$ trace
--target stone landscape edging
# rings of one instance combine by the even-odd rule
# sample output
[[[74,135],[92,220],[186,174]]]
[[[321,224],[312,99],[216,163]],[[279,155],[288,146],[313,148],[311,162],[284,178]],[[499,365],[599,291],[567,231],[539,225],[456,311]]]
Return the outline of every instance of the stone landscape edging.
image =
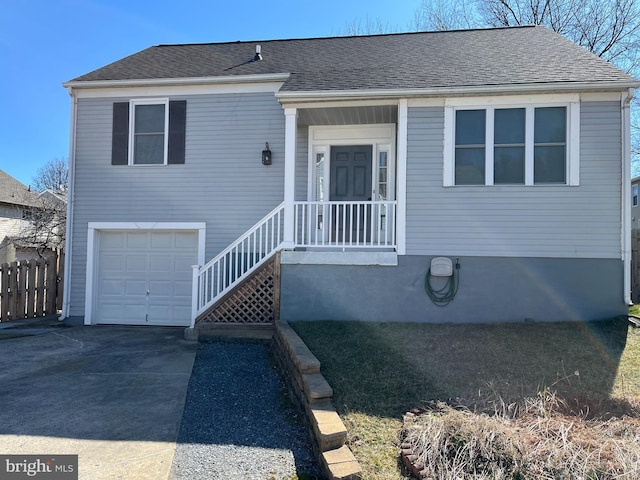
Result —
[[[362,475],[361,467],[346,444],[347,430],[334,408],[332,402],[333,390],[320,371],[320,363],[303,341],[286,321],[278,320],[275,324],[275,332],[273,338],[273,350],[286,382],[291,396],[296,406],[303,414],[314,452],[328,480],[361,480]]]

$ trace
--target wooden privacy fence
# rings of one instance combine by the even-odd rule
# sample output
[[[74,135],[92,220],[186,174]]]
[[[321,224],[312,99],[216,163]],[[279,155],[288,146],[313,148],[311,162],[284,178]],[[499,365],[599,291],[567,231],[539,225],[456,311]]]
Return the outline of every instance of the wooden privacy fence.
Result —
[[[57,250],[52,257],[3,263],[0,267],[0,322],[12,320],[40,317],[57,313],[62,307],[62,297],[64,254]]]

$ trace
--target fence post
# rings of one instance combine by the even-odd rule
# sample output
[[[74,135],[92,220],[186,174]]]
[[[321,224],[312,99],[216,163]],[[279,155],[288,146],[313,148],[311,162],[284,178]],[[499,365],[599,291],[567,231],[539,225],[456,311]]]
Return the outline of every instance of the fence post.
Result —
[[[33,318],[35,312],[34,305],[36,293],[35,283],[36,277],[36,269],[34,264],[34,260],[30,260],[23,262],[23,268],[27,270],[23,272],[26,278],[26,289],[25,293],[26,309],[26,314],[28,318]]]
[[[17,292],[18,284],[17,265],[18,265],[16,261],[10,263],[9,282],[9,318],[13,320],[17,318]]]
[[[0,266],[0,321],[4,321],[7,320],[8,308],[8,290],[9,278],[8,274],[9,270],[9,266],[6,262]]]
[[[43,262],[39,260],[35,260],[36,277],[35,298],[35,304],[36,316],[39,317],[43,316],[44,306],[44,302],[45,272],[45,268]]]
[[[45,315],[51,314],[55,314],[57,282],[56,258],[47,258],[45,262],[47,274],[46,279],[46,294]]]
[[[17,264],[15,273],[16,279],[16,310],[15,319],[25,319],[25,308],[26,286],[26,273],[25,261],[22,261]]]

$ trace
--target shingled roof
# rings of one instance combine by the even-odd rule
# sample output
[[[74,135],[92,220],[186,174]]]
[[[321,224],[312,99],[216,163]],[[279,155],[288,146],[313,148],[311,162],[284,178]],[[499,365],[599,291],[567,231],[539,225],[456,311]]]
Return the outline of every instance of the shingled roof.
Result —
[[[26,186],[2,170],[0,170],[0,203],[25,206],[33,206],[37,205],[38,194],[32,191]]]
[[[576,44],[544,27],[523,27],[380,35],[200,44],[162,45],[151,47],[73,80],[77,82],[194,78],[286,73],[291,74],[280,91],[294,92],[410,89],[530,84],[579,83],[627,84],[634,79]],[[263,60],[253,61],[256,45],[261,45]]]

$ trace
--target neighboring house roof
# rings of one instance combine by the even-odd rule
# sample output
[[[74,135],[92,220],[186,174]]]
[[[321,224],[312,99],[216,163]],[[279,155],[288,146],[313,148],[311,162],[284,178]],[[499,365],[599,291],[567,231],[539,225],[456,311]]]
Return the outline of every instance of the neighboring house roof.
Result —
[[[7,204],[25,206],[37,206],[38,194],[30,190],[30,188],[26,186],[2,170],[0,170],[0,202]]]
[[[38,195],[42,198],[49,199],[61,204],[67,204],[67,197],[66,190],[57,190],[47,189],[42,192]]]
[[[75,79],[71,82],[83,82],[221,77],[286,73],[291,74],[281,88],[282,92],[422,89],[531,84],[580,83],[635,84],[634,79],[561,35],[541,26],[342,37],[154,46]],[[257,45],[261,45],[263,60],[253,61]]]

